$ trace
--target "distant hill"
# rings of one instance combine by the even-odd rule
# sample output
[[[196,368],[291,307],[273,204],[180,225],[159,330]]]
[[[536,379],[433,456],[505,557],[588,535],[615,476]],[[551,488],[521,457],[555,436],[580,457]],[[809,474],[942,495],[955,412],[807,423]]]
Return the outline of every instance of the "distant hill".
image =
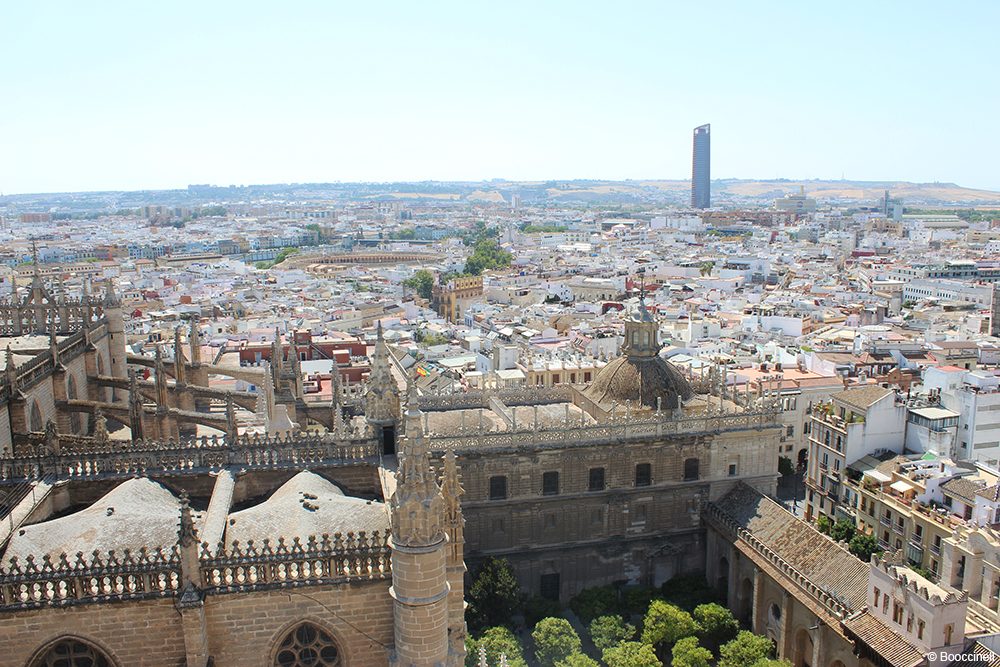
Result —
[[[10,211],[103,211],[147,205],[199,205],[205,203],[243,202],[279,198],[291,201],[353,202],[373,200],[394,200],[432,203],[444,206],[468,204],[476,205],[509,203],[516,194],[525,205],[668,205],[685,206],[689,202],[690,184],[689,180],[638,180],[618,181],[590,179],[536,181],[511,181],[495,179],[490,181],[470,182],[431,181],[390,183],[311,183],[227,186],[194,185],[180,190],[163,190],[30,194],[0,196],[0,213],[8,206]],[[823,203],[860,204],[874,205],[888,189],[891,196],[900,198],[907,207],[1000,207],[1000,192],[967,188],[951,183],[915,183],[899,181],[792,180],[717,179],[712,182],[713,204],[724,206],[768,206],[777,198],[802,191]]]

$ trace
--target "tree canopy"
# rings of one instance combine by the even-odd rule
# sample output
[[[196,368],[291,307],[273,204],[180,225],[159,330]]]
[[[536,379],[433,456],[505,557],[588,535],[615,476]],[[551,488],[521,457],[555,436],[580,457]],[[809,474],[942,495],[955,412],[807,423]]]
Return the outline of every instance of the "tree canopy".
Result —
[[[571,655],[580,652],[581,646],[581,640],[576,632],[565,618],[557,618],[549,617],[541,620],[533,629],[532,636],[535,646],[535,656],[539,664],[543,667],[554,667],[557,662],[567,659]]]
[[[506,559],[488,558],[481,566],[468,592],[468,602],[467,617],[470,627],[474,629],[496,626],[511,626],[512,618],[518,607],[520,599],[520,591],[515,575]]]
[[[681,638],[693,636],[700,630],[691,614],[674,605],[661,600],[654,600],[650,605],[643,623],[642,642],[658,648],[668,649]]]
[[[672,656],[671,663],[672,667],[708,667],[713,656],[711,651],[699,645],[697,637],[686,637],[676,642],[672,650]]]
[[[766,637],[743,630],[738,633],[736,638],[721,646],[719,653],[718,667],[752,667],[760,661],[770,658],[773,646],[770,640]]]
[[[434,276],[432,272],[426,269],[420,269],[414,273],[411,277],[403,281],[403,285],[415,291],[423,299],[431,299],[434,282]]]
[[[663,667],[663,663],[658,658],[652,647],[647,643],[629,641],[620,643],[603,651],[602,657],[607,667]]]

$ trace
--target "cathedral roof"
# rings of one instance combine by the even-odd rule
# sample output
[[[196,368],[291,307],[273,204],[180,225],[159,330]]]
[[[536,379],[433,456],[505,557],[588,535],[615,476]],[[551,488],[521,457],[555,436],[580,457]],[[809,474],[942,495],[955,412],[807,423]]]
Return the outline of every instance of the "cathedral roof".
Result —
[[[136,478],[121,483],[87,508],[62,517],[23,527],[14,534],[4,555],[4,562],[15,556],[22,559],[31,554],[37,560],[47,553],[56,559],[63,552],[73,558],[78,551],[88,555],[95,550],[103,552],[114,550],[120,554],[126,547],[136,553],[142,546],[151,550],[160,547],[168,548],[176,543],[180,516],[180,500],[163,485],[147,478]],[[195,526],[200,528],[200,515],[195,515]]]
[[[229,544],[236,540],[243,544],[252,539],[259,546],[268,538],[273,546],[280,535],[288,544],[297,536],[304,542],[311,534],[318,537],[329,534],[365,531],[369,533],[377,530],[383,533],[389,529],[389,519],[384,503],[347,496],[335,484],[312,472],[304,471],[297,474],[277,489],[267,500],[246,509],[230,514],[225,540]]]

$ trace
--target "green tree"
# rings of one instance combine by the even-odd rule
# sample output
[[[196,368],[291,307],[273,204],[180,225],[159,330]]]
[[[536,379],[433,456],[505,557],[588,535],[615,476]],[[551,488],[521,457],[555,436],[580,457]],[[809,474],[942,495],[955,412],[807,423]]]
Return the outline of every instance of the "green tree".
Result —
[[[866,562],[870,562],[872,555],[880,552],[877,541],[874,535],[857,532],[851,539],[848,545],[849,550],[860,559]]]
[[[540,621],[545,618],[562,616],[562,607],[558,601],[552,600],[538,596],[527,598],[523,605],[523,610],[526,626],[533,627]]]
[[[486,629],[479,638],[466,643],[467,650],[466,667],[477,667],[480,647],[485,648],[488,665],[499,665],[501,655],[506,656],[507,662],[510,667],[527,667],[521,646],[513,632],[507,627],[499,626]]]
[[[661,650],[666,650],[673,646],[679,639],[697,634],[699,628],[691,614],[674,605],[661,600],[654,600],[650,605],[643,622],[642,642],[656,647]]]
[[[584,589],[570,600],[569,606],[578,617],[585,623],[589,623],[596,617],[616,612],[618,608],[618,596],[616,590],[609,586]]]
[[[469,590],[468,599],[467,620],[471,628],[478,629],[495,626],[510,626],[520,601],[520,592],[516,578],[508,562],[504,559],[488,558],[480,568]]]
[[[845,519],[841,519],[834,523],[829,534],[834,540],[839,542],[842,541],[851,542],[856,531],[855,525],[851,522]]]
[[[597,661],[582,653],[575,653],[562,660],[557,662],[555,667],[600,667]]]
[[[532,630],[532,636],[535,646],[535,656],[541,667],[554,667],[555,663],[567,658],[581,649],[581,640],[566,618],[549,618],[541,620]]]
[[[739,630],[739,625],[732,612],[727,608],[717,603],[709,603],[696,606],[692,615],[701,629],[699,635],[706,646],[712,650],[717,650],[724,643],[734,638]]]
[[[789,660],[773,658],[759,660],[751,667],[792,667],[792,663]]]
[[[832,528],[832,524],[829,518],[825,515],[819,515],[816,521],[816,527],[820,532],[825,534],[829,534]]]
[[[672,650],[672,658],[671,663],[672,667],[709,667],[709,664],[713,657],[712,652],[706,648],[700,646],[697,637],[686,637],[677,641]]]
[[[722,645],[719,652],[718,667],[753,667],[757,662],[770,658],[772,651],[772,642],[766,637],[745,630],[739,632],[736,638]]]
[[[679,575],[665,582],[661,587],[661,593],[667,601],[689,611],[693,610],[697,605],[710,602],[719,602],[718,592],[708,584],[704,576],[696,575]]]
[[[636,629],[632,624],[626,622],[620,615],[605,615],[595,619],[590,623],[589,630],[591,638],[595,646],[602,651],[621,642],[633,639],[635,635]]]
[[[622,642],[617,645],[604,650],[602,656],[603,660],[608,667],[663,667],[663,663],[658,658],[651,645],[639,642]]]
[[[434,276],[432,272],[426,269],[420,269],[414,273],[411,277],[403,281],[403,285],[415,291],[422,298],[430,300],[434,284]]]
[[[464,273],[475,276],[488,269],[505,268],[510,266],[513,256],[508,252],[503,250],[494,238],[483,238],[475,242],[472,255],[467,259],[464,269]]]

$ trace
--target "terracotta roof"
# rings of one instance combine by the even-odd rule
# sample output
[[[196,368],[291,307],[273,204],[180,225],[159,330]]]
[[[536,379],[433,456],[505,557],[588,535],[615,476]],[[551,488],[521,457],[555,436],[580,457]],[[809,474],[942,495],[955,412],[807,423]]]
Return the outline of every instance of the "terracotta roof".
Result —
[[[874,404],[888,395],[894,393],[893,390],[876,385],[873,385],[849,389],[837,393],[831,394],[832,398],[862,410],[866,410]]]
[[[973,506],[977,492],[984,487],[982,483],[974,479],[967,477],[956,477],[941,484],[941,489]]]
[[[849,609],[856,610],[865,606],[869,566],[838,544],[789,512],[779,504],[748,485],[740,484],[714,503],[715,507],[741,527],[745,529],[813,583],[842,601]]]
[[[911,667],[923,661],[924,655],[920,650],[909,643],[905,639],[868,612],[863,611],[845,620],[843,624],[848,633],[856,637],[867,646],[894,667]]]
[[[962,653],[962,657],[951,663],[951,665],[960,666],[965,666],[973,664],[979,667],[1000,667],[1000,655],[977,641],[970,646]]]

